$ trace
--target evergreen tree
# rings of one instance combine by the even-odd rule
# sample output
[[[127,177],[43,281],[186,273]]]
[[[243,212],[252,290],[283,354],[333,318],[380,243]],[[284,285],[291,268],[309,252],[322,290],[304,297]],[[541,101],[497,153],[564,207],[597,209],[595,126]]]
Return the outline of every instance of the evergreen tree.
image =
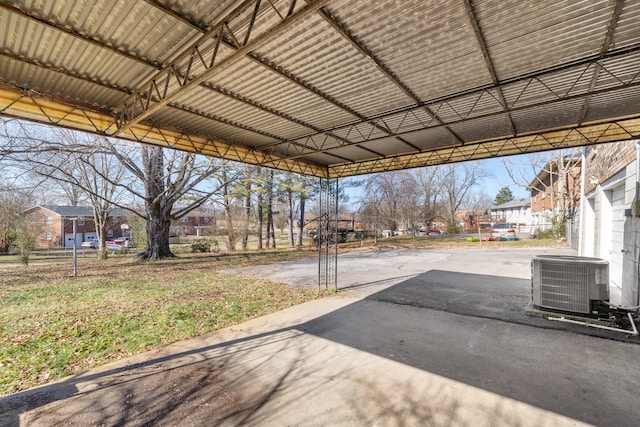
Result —
[[[514,197],[509,187],[502,187],[496,196],[494,202],[494,206],[498,206],[503,204],[514,200]]]

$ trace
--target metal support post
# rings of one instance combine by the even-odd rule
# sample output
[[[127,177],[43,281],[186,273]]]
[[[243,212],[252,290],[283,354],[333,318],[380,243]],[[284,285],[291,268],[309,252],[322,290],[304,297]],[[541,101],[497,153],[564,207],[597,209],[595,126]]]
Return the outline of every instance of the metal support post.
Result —
[[[337,290],[337,265],[338,243],[339,238],[338,231],[338,178],[334,179],[321,179],[319,201],[320,211],[318,221],[318,252],[319,256],[318,275],[318,284],[319,290],[325,289],[329,289],[330,286]]]
[[[77,218],[73,218],[72,220],[73,228],[73,277],[77,277],[77,223]]]

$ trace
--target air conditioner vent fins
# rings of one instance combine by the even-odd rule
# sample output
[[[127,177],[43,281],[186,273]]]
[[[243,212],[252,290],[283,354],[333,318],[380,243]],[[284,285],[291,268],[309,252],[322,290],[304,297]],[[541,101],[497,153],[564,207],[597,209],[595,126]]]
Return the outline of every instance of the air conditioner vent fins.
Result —
[[[602,259],[585,257],[539,255],[532,258],[532,299],[535,306],[576,313],[590,314],[593,308],[592,302],[609,299],[608,276],[608,262]]]

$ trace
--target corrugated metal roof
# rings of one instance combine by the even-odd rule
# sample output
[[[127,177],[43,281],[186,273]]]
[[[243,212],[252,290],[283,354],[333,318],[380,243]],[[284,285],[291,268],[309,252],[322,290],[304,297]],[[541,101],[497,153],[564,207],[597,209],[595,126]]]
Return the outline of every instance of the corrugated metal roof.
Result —
[[[105,1],[45,2],[37,0],[0,1],[0,114],[31,119],[151,143],[320,176],[339,176],[442,163],[639,137],[640,119],[640,3],[631,1],[589,0],[530,1],[510,0],[402,0],[323,0],[258,2],[254,0]],[[594,131],[600,123],[606,131]]]

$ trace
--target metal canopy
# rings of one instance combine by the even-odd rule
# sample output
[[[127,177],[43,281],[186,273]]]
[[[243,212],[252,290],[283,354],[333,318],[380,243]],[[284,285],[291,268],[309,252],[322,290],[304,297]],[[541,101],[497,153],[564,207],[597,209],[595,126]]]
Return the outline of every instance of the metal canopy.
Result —
[[[629,0],[528,0],[304,0],[200,0],[0,1],[0,114],[275,168],[329,178],[630,139],[640,137],[640,2]]]

